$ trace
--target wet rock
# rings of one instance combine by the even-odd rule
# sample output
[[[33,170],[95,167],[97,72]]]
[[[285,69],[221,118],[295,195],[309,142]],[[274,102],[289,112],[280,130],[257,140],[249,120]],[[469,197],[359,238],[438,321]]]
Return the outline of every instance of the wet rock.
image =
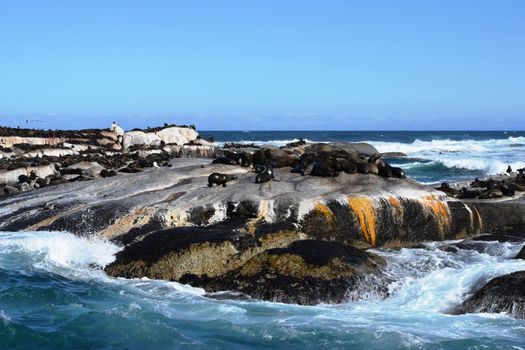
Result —
[[[521,259],[525,260],[525,246],[524,246],[517,255],[516,258],[517,259]]]
[[[269,163],[275,168],[280,168],[292,166],[296,163],[299,158],[298,154],[294,154],[282,149],[276,149],[265,148],[255,151],[252,160],[254,165],[264,165]]]
[[[305,235],[290,227],[272,227],[258,230],[254,226],[254,232],[247,232],[241,229],[246,223],[246,219],[238,218],[207,227],[182,227],[158,231],[148,234],[141,241],[136,241],[117,254],[115,262],[106,267],[106,272],[110,275],[130,278],[143,277],[188,282],[189,276],[197,281],[219,276],[240,266],[253,256],[269,249],[286,246],[295,240],[304,239]]]
[[[455,314],[474,313],[499,313],[504,312],[521,319],[525,319],[525,271],[521,271],[494,278],[464,302],[454,312]]]
[[[207,291],[214,292],[225,290],[240,292],[253,298],[272,301],[308,305],[312,305],[320,303],[339,303],[347,300],[352,289],[357,288],[361,277],[378,272],[379,267],[385,263],[380,257],[351,246],[331,241],[303,240],[294,242],[285,248],[271,249],[253,257],[237,269],[223,276],[216,278],[203,286]]]

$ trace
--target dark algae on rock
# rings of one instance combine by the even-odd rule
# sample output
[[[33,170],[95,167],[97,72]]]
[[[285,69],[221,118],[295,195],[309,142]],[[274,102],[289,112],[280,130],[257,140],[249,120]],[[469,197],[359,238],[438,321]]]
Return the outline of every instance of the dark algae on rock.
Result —
[[[525,271],[520,271],[498,277],[493,279],[464,302],[454,313],[458,314],[467,313],[478,313],[482,312],[491,313],[499,313],[503,312],[512,315],[517,318],[525,319]]]
[[[287,247],[268,250],[252,258],[237,269],[215,279],[204,285],[205,289],[210,292],[226,290],[240,292],[258,299],[306,305],[312,305],[320,303],[339,303],[347,300],[349,292],[358,285],[361,277],[376,273],[385,262],[379,256],[369,253],[351,246],[332,241],[303,240],[293,242]]]

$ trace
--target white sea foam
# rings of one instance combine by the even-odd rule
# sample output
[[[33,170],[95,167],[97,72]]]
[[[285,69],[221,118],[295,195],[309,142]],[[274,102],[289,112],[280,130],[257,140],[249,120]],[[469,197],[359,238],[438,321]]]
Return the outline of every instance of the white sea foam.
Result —
[[[92,239],[79,237],[69,233],[40,231],[38,232],[6,232],[0,234],[0,253],[15,252],[22,253],[38,257],[38,262],[43,266],[66,267],[73,267],[85,266],[89,264],[95,264],[100,266],[104,266],[110,263],[114,260],[114,256],[121,248],[109,242],[98,239]]]
[[[441,250],[440,247],[450,242],[435,242],[427,245],[427,249],[402,249],[398,251],[388,251],[376,250],[387,259],[388,265],[385,272],[394,281],[389,287],[392,296],[382,302],[382,306],[392,308],[416,311],[445,312],[461,303],[475,288],[483,285],[489,280],[495,277],[521,270],[525,270],[525,260],[513,259],[521,248],[522,244],[490,242],[476,242],[476,249],[460,249],[457,253],[452,253]]]
[[[452,140],[448,139],[427,141],[417,140],[411,143],[372,141],[365,141],[375,146],[379,152],[401,152],[409,154],[414,154],[426,152],[439,153],[455,153],[462,152],[477,153],[486,152],[498,147],[510,147],[512,144],[525,143],[525,137],[510,137],[506,139],[470,140]]]
[[[452,168],[476,171],[477,170],[485,172],[487,174],[502,174],[506,172],[508,166],[515,170],[525,167],[525,162],[520,161],[510,162],[505,162],[498,160],[475,158],[444,158],[438,161],[414,162],[399,164],[394,160],[391,164],[399,166],[406,170],[411,169],[430,167],[440,164],[448,168]]]
[[[265,141],[257,140],[247,140],[235,141],[217,142],[218,146],[223,146],[224,144],[234,142],[234,143],[243,144],[252,144],[252,143],[259,146],[266,145],[272,145],[278,147],[284,146],[289,143],[296,142],[300,141],[300,139],[287,139],[283,140],[269,140]],[[316,143],[317,141],[312,140],[308,139],[302,139],[308,143]]]
[[[127,288],[153,295],[169,295],[182,293],[194,295],[203,295],[205,290],[173,282],[151,280],[147,278],[137,279],[111,279],[100,269],[114,261],[116,255],[122,248],[108,241],[96,238],[81,237],[65,232],[56,232],[39,231],[35,232],[0,232],[0,267],[11,267],[32,270],[46,271],[69,278],[78,279],[94,279],[106,282],[119,284]]]

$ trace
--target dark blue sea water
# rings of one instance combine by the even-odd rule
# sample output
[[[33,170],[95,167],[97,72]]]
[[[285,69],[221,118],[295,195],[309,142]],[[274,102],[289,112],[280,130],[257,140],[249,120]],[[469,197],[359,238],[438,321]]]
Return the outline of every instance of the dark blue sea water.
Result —
[[[206,137],[212,137],[219,142],[242,142],[262,144],[272,144],[278,146],[301,139],[313,142],[345,141],[350,142],[367,142],[372,144],[381,152],[402,152],[409,156],[405,159],[389,160],[392,164],[404,168],[407,174],[417,180],[427,183],[471,179],[477,177],[505,172],[509,164],[515,169],[525,167],[525,131],[449,131],[445,132],[435,131],[206,131],[200,133]]]

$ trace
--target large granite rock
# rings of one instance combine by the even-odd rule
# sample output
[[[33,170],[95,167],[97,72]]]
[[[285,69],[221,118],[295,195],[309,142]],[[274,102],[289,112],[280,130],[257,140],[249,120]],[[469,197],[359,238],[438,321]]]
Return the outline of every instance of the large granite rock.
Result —
[[[123,148],[126,150],[133,146],[139,145],[142,146],[152,146],[159,147],[163,144],[183,145],[196,140],[200,136],[194,128],[186,127],[170,126],[159,129],[154,129],[150,131],[135,130],[124,133],[123,138]]]
[[[208,227],[183,227],[157,231],[140,237],[140,232],[130,232],[135,235],[141,238],[136,240],[125,249],[117,254],[116,261],[105,268],[108,275],[132,278],[145,276],[152,278],[178,281],[190,278],[193,280],[206,279],[219,276],[237,268],[254,256],[269,249],[283,247],[297,240],[304,239],[305,235],[298,231],[291,225],[264,225],[250,232],[243,228],[244,220],[240,217]],[[135,237],[123,237],[128,242]]]
[[[378,256],[364,251],[351,246],[332,241],[300,240],[292,243],[284,248],[270,249],[253,257],[238,268],[228,273],[201,285],[209,292],[226,291],[240,292],[255,298],[269,301],[312,305],[322,303],[340,303],[348,300],[353,289],[360,287],[360,282],[367,276],[379,273],[379,267],[384,266],[384,261]]]
[[[525,317],[525,271],[521,271],[494,278],[461,305],[455,312],[456,314],[469,313],[478,313],[482,312],[491,313],[499,313],[504,312],[514,316],[514,317],[524,319]]]

